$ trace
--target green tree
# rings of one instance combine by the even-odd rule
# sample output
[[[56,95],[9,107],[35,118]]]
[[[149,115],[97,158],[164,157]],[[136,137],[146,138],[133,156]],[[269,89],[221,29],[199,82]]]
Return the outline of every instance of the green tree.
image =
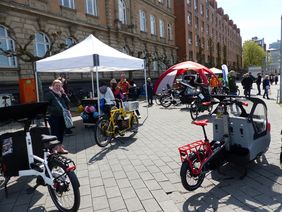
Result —
[[[252,41],[245,41],[243,45],[243,65],[246,69],[250,66],[261,66],[263,65],[265,60],[266,54],[263,48],[259,46],[256,42]]]

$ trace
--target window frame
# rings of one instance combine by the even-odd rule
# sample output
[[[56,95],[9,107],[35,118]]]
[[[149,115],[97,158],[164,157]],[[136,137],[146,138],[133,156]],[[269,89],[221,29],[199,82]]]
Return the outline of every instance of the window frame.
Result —
[[[164,34],[165,30],[165,27],[164,20],[160,19],[159,22],[160,34],[160,38],[165,38],[165,32]]]
[[[94,16],[98,16],[98,13],[97,0],[85,0],[85,6],[86,14],[92,15]],[[91,5],[91,8],[88,8],[89,4],[88,5],[89,1]]]
[[[48,50],[49,50],[51,43],[49,38],[45,33],[41,32],[36,32],[35,35],[34,43],[35,47],[35,54],[37,57],[41,57],[43,58]],[[38,45],[44,45],[44,51],[45,51],[44,55],[40,56],[42,55],[39,55],[39,53],[38,49],[39,51]],[[43,40],[45,41],[42,42],[38,42],[37,39],[37,37],[38,39],[37,34],[41,34],[43,36]],[[49,42],[45,42],[46,40]]]
[[[157,35],[156,28],[156,16],[155,16],[151,14],[150,17],[150,26],[151,34],[153,35]]]
[[[120,20],[122,24],[127,24],[127,15],[126,8],[126,4],[124,0],[118,0],[118,16],[119,22]]]
[[[75,9],[75,4],[74,0],[60,0],[60,5],[67,8],[74,9]],[[67,3],[69,4],[66,4]]]
[[[10,50],[15,51],[15,41],[11,38],[10,38],[8,34],[8,30],[6,26],[0,25],[0,28],[2,28],[4,32],[4,36],[0,36],[0,40],[4,40],[5,44],[6,50]],[[0,55],[5,61],[3,61],[7,63],[7,65],[5,65],[4,62],[2,67],[0,62],[0,68],[16,68],[18,67],[18,63],[17,58],[16,56],[10,56]],[[5,50],[4,47],[3,49]]]
[[[146,19],[146,15],[144,10],[140,9],[139,12],[140,29],[141,32],[147,32]]]
[[[172,42],[173,38],[173,31],[172,24],[168,23],[167,27],[168,39],[169,40],[171,40]]]

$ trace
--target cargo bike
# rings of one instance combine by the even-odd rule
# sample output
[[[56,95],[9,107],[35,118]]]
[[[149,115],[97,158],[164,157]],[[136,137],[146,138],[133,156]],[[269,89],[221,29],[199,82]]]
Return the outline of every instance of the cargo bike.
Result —
[[[76,211],[79,209],[80,201],[80,193],[79,189],[80,185],[75,172],[76,166],[72,160],[57,153],[52,153],[52,149],[60,143],[55,136],[48,135],[49,131],[47,127],[46,114],[48,103],[46,102],[26,104],[0,108],[0,129],[15,122],[21,126],[17,129],[8,128],[8,130],[2,130],[0,137],[0,170],[3,181],[1,186],[4,186],[6,197],[8,197],[8,183],[11,177],[18,176],[37,176],[36,183],[34,187],[27,189],[27,193],[31,193],[40,185],[47,186],[48,190],[53,202],[60,211]],[[33,124],[35,120],[40,122],[39,118],[45,120],[45,127],[37,126]]]
[[[263,100],[256,98],[250,98],[246,99],[242,97],[226,96],[214,96],[214,98],[218,98],[219,102],[217,107],[212,115],[211,120],[213,124],[213,140],[210,141],[207,137],[205,127],[208,123],[208,119],[193,121],[192,123],[202,127],[204,135],[204,139],[187,144],[178,148],[182,164],[180,172],[181,182],[186,190],[192,191],[200,187],[207,173],[212,170],[217,169],[227,163],[233,163],[243,168],[244,172],[241,178],[243,178],[247,173],[247,167],[250,162],[260,158],[268,149],[271,140],[270,131],[270,124],[267,115],[267,107]]]

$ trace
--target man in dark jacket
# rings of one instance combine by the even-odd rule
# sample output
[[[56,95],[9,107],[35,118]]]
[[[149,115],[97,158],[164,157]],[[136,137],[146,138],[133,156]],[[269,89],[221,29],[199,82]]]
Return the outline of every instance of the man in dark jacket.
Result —
[[[262,77],[260,73],[258,73],[257,76],[256,82],[258,91],[257,95],[261,95],[261,87]]]
[[[251,95],[251,90],[253,82],[253,80],[251,76],[250,77],[249,73],[246,73],[243,78],[241,82],[242,85],[244,89],[244,94],[246,97],[250,97]]]

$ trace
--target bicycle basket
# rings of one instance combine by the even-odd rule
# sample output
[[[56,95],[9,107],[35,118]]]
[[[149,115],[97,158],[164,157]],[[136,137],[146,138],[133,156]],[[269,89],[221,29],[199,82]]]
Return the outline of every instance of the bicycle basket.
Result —
[[[139,106],[139,102],[137,101],[127,101],[129,102],[124,102],[124,110],[127,111],[133,111],[138,110]]]

